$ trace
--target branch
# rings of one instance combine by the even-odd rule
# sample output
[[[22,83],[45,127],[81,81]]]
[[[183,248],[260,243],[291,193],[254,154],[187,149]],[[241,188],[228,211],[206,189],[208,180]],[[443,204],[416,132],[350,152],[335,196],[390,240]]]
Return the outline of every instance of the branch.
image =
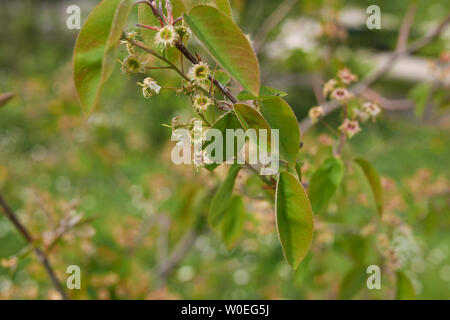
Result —
[[[0,107],[4,106],[5,105],[12,99],[16,96],[15,95],[14,93],[2,93],[4,94],[0,94]]]
[[[9,219],[19,232],[32,247],[37,257],[39,262],[42,264],[54,286],[64,300],[70,300],[67,294],[62,287],[53,269],[45,252],[34,244],[34,239],[31,234],[28,230],[19,220],[15,214],[0,194],[0,206],[3,210],[4,214]]]
[[[264,44],[266,40],[267,36],[274,28],[278,26],[280,22],[284,19],[286,15],[288,15],[297,2],[297,0],[286,0],[280,4],[276,10],[264,21],[261,27],[255,37],[253,46],[256,53],[258,53]]]
[[[185,256],[189,251],[198,235],[199,234],[195,231],[190,230],[185,233],[171,253],[167,258],[163,260],[161,264],[156,267],[159,278],[165,279],[170,273]]]
[[[410,33],[412,26],[414,22],[414,18],[417,10],[417,2],[418,1],[415,0],[411,1],[408,7],[407,12],[403,21],[399,34],[397,44],[397,50],[405,49],[407,46]]]
[[[187,49],[181,40],[176,43],[175,47],[189,60],[194,64],[198,64],[199,62],[197,58]],[[213,83],[230,101],[234,103],[234,104],[238,102],[238,101],[229,91],[226,87],[222,85],[219,81],[215,79],[211,76],[209,76],[209,78]]]
[[[389,71],[399,58],[417,51],[430,43],[436,39],[450,22],[450,15],[448,15],[430,34],[414,42],[406,48],[402,49],[401,48],[392,53],[384,65],[383,65],[370,74],[359,83],[351,88],[349,91],[355,95],[360,95],[375,82]],[[334,100],[326,104],[322,105],[324,112],[324,116],[325,116],[337,109],[340,105],[338,101]],[[309,131],[314,125],[308,117],[299,123],[303,132]]]

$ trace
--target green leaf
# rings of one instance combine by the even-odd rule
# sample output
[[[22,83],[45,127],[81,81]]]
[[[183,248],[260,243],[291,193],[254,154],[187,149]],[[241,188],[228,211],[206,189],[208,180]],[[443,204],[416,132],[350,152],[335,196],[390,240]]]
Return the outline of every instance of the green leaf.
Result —
[[[248,105],[244,104],[235,104],[234,107],[235,112],[244,130],[252,129],[256,130],[256,136],[258,141],[252,141],[258,144],[260,147],[262,143],[266,144],[268,153],[271,149],[272,133],[269,125],[260,112]],[[267,130],[267,141],[260,140],[259,130]]]
[[[231,6],[229,0],[182,0],[185,2],[186,6],[189,10],[195,6],[198,5],[207,5],[215,7],[221,11],[223,13],[230,17],[232,16],[232,11]]]
[[[354,297],[362,288],[365,284],[367,279],[366,268],[362,266],[358,265],[350,270],[343,279],[340,286],[338,296],[340,300],[348,300]]]
[[[396,276],[397,274],[397,280],[396,299],[399,300],[414,300],[416,297],[415,291],[411,281],[407,275],[403,272],[401,271],[397,271]]]
[[[238,100],[242,101],[251,100],[257,100],[262,101],[275,98],[276,97],[284,97],[288,95],[286,92],[266,86],[262,86],[259,92],[259,96],[257,98],[255,95],[251,94],[247,91],[243,91],[237,95]]]
[[[366,180],[370,188],[369,193],[370,201],[372,200],[375,204],[378,213],[381,216],[383,212],[383,194],[381,182],[380,178],[376,170],[369,162],[362,158],[355,158],[354,162],[359,170],[358,170]]]
[[[343,178],[344,174],[344,164],[340,158],[330,157],[324,161],[324,162],[316,171],[313,175],[310,182],[309,191],[312,207],[315,213],[319,213],[325,208],[332,197],[335,193]]]
[[[2,93],[4,94],[0,94],[0,108],[6,105],[10,100],[14,98],[15,94],[13,93]]]
[[[214,125],[213,128],[221,131],[225,141],[226,134],[226,130],[229,129],[235,130],[238,129],[242,129],[241,125],[235,114],[229,112],[218,119]],[[239,152],[242,148],[244,144],[238,144],[235,139],[235,150],[232,157],[236,157]],[[210,165],[205,165],[205,168],[212,171],[220,165],[217,164]],[[224,141],[223,156],[223,161],[228,160],[226,157],[226,144]],[[214,141],[204,143],[203,149],[204,149]]]
[[[215,195],[212,201],[209,214],[209,222],[212,228],[215,229],[219,227],[225,217],[225,214],[229,205],[233,190],[234,186],[235,180],[242,166],[236,165],[232,165],[223,184],[221,186]]]
[[[296,269],[307,253],[311,245],[313,236],[313,215],[310,203],[303,187],[299,181],[291,174],[283,171],[279,176],[276,191],[276,201],[275,205],[276,211],[276,221],[277,229],[284,255],[288,263],[295,269]]]
[[[133,1],[125,0],[103,0],[91,13],[88,17],[85,24],[81,30],[77,39],[74,52],[74,77],[75,85],[84,114],[89,115],[95,108],[98,102],[101,89],[105,82],[112,73],[116,61],[116,48],[133,5]]]
[[[214,75],[214,78],[220,82],[221,84],[225,86],[228,85],[231,80],[231,77],[225,72],[221,70],[217,70]]]
[[[214,7],[202,5],[193,8],[189,13],[184,16],[187,23],[198,38],[222,67],[226,71],[243,86],[244,89],[255,95],[258,94],[260,86],[260,69],[258,61],[249,41],[231,18]]]
[[[261,113],[269,125],[271,129],[279,129],[280,149],[281,155],[288,161],[291,166],[295,165],[297,158],[301,139],[300,128],[296,117],[290,106],[285,101],[280,98],[273,98],[263,102],[260,108]]]
[[[231,200],[224,217],[220,228],[221,234],[224,241],[226,245],[228,250],[231,250],[239,239],[244,229],[245,215],[245,206],[242,197],[234,196]]]

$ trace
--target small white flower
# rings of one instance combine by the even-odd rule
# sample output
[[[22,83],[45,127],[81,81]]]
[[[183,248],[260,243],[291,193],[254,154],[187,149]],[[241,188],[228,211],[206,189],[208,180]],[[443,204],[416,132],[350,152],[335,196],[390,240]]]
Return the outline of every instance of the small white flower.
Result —
[[[330,93],[335,89],[338,83],[335,79],[331,79],[326,83],[325,84],[323,88],[323,95],[326,99]]]
[[[352,138],[353,136],[361,131],[361,129],[359,125],[359,122],[354,120],[345,119],[343,123],[339,128],[339,129],[342,132],[346,133],[349,138]]]
[[[206,84],[209,79],[210,71],[208,64],[204,62],[200,62],[200,63],[193,65],[190,69],[188,73],[188,78],[196,84],[201,86]]]
[[[332,98],[337,100],[340,101],[344,101],[350,98],[351,96],[350,92],[345,88],[339,87],[341,88],[338,88],[334,89],[331,95]]]
[[[314,107],[309,110],[309,116],[312,122],[312,123],[316,123],[321,116],[323,116],[324,111],[322,106],[316,106],[318,107]]]
[[[376,104],[372,102],[365,102],[362,107],[364,112],[365,112],[373,118],[371,119],[374,119],[380,114],[381,110],[381,108]]]
[[[344,68],[338,72],[338,75],[342,82],[347,85],[357,81],[358,79],[358,77],[351,72],[348,68]]]
[[[171,47],[175,45],[179,38],[179,36],[174,27],[170,26],[164,26],[159,30],[155,36],[155,43],[164,47]]]
[[[201,93],[198,94],[193,97],[193,104],[196,110],[200,112],[200,111],[204,112],[207,110],[208,106],[215,104],[214,103],[210,98]]]
[[[358,120],[364,123],[368,121],[370,117],[368,113],[359,109],[356,109],[352,112],[354,113],[354,117]]]
[[[159,86],[155,80],[150,77],[148,77],[143,80],[143,83],[138,83],[142,88],[143,96],[146,98],[150,98],[151,96],[159,94],[161,87],[162,86]]]

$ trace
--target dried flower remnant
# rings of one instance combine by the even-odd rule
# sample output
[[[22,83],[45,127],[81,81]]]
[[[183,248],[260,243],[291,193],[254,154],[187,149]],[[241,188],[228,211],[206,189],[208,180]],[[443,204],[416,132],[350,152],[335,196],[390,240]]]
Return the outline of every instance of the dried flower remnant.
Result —
[[[359,122],[354,120],[345,119],[343,123],[339,128],[339,129],[342,132],[346,133],[349,138],[351,138],[355,135],[361,131],[361,129],[359,125]]]
[[[128,74],[137,73],[142,73],[145,71],[145,67],[140,56],[134,54],[130,54],[122,63],[122,67],[121,68],[123,72],[124,73]]]
[[[208,97],[201,93],[198,94],[193,97],[193,104],[195,109],[199,112],[204,112],[207,110],[208,106],[213,105],[214,102]]]
[[[192,66],[188,73],[188,78],[193,82],[198,85],[202,86],[208,82],[210,73],[210,69],[207,63],[203,62],[198,63]]]
[[[192,36],[192,32],[191,32],[190,28],[187,27],[183,25],[179,25],[181,26],[176,26],[175,29],[178,34],[181,40],[186,41],[186,42],[190,40]]]

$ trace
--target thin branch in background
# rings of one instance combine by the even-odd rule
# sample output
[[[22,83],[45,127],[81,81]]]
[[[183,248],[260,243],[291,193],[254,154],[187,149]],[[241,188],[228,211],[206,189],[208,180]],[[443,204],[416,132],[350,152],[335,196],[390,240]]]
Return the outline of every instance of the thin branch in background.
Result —
[[[260,51],[267,39],[268,34],[281,23],[284,19],[289,13],[298,1],[299,0],[284,0],[278,7],[262,24],[254,38],[253,47],[256,53]]]
[[[65,300],[70,300],[67,294],[61,285],[54,270],[51,265],[49,260],[45,252],[40,248],[35,246],[35,241],[31,234],[28,230],[19,220],[8,204],[0,194],[0,207],[2,208],[5,215],[11,222],[25,239],[29,243],[33,249],[39,261],[43,266],[47,273],[52,283],[56,290],[60,293],[61,297]]]
[[[362,97],[363,96],[369,100],[379,103],[382,108],[389,111],[398,111],[411,109],[415,107],[415,105],[413,101],[409,99],[398,99],[394,100],[388,99],[381,95],[377,92],[369,88],[368,88],[362,93]]]
[[[164,280],[185,256],[193,245],[198,236],[197,232],[192,230],[188,230],[178,242],[177,246],[173,250],[167,258],[163,260],[158,260],[162,262],[156,267],[157,273],[159,278]]]
[[[0,94],[0,107],[4,106],[5,105],[12,99],[16,96],[15,95],[14,93],[2,93],[4,94]]]
[[[450,22],[450,15],[448,15],[433,31],[426,36],[414,42],[406,48],[397,50],[393,52],[385,63],[362,80],[361,82],[350,88],[350,92],[355,95],[359,95],[366,91],[369,87],[388,72],[397,61],[399,58],[417,51],[418,50],[429,44],[436,39]],[[325,116],[338,109],[340,105],[338,101],[334,100],[322,105]],[[303,132],[309,131],[314,125],[308,117],[299,123]]]
[[[413,24],[417,9],[417,2],[418,1],[415,0],[411,1],[408,7],[407,12],[403,21],[399,34],[397,44],[397,50],[402,50],[406,48],[408,44],[409,37],[411,29]]]
[[[339,144],[335,155],[339,157],[342,153],[347,139],[347,134],[344,129],[343,131],[342,129],[339,140]],[[347,119],[348,117],[348,105],[346,104],[344,104],[342,108],[344,112],[344,119]]]

